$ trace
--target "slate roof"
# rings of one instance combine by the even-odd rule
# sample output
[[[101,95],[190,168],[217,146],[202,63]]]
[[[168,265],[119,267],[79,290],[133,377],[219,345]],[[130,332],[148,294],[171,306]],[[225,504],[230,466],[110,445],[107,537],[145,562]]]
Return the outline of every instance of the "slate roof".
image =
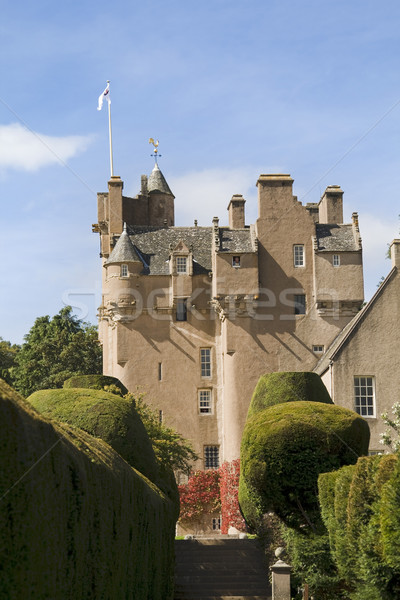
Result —
[[[252,243],[251,232],[250,228],[242,229],[236,229],[232,230],[228,228],[219,228],[219,234],[220,244],[219,251],[223,252],[238,253],[254,252],[254,248]]]
[[[354,237],[353,230],[353,226],[350,224],[339,225],[335,224],[316,224],[316,235],[318,251],[357,251],[360,249]]]
[[[174,250],[181,239],[193,254],[193,275],[206,274],[212,269],[211,255],[212,241],[212,227],[171,227],[167,228],[145,227],[132,227],[129,232],[131,241],[135,248],[137,253],[145,265],[145,273],[153,275],[169,275],[169,265],[170,245]]]
[[[106,265],[116,264],[120,263],[137,262],[142,262],[131,241],[127,232],[125,224],[123,231],[105,264]]]
[[[151,174],[148,179],[147,188],[148,186],[148,192],[157,191],[168,194],[173,195],[161,171],[156,163]]]

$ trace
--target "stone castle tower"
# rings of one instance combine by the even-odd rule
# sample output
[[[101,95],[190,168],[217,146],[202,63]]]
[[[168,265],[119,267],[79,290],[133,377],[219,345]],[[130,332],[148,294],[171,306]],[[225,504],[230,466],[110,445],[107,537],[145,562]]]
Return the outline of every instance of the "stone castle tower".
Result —
[[[353,212],[352,223],[343,224],[343,192],[339,186],[329,186],[318,203],[302,205],[292,193],[293,180],[288,174],[260,175],[258,182],[258,220],[249,226],[245,221],[245,199],[240,195],[233,195],[228,205],[229,227],[221,227],[216,216],[209,227],[174,227],[174,196],[156,163],[150,177],[142,176],[140,193],[134,198],[123,196],[123,181],[113,176],[108,183],[108,193],[98,193],[98,223],[93,227],[100,235],[103,278],[103,292],[99,326],[104,355],[104,373],[118,378],[133,392],[138,389],[146,394],[146,401],[159,411],[160,419],[192,441],[195,449],[202,458],[195,468],[211,468],[239,456],[241,436],[251,396],[260,374],[277,371],[312,370],[332,341],[357,312],[363,301],[362,249],[357,214]]]

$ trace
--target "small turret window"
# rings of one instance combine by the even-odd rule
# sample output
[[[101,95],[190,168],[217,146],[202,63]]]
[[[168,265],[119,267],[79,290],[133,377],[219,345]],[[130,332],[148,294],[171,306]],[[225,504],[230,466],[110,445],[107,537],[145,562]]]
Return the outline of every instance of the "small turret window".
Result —
[[[120,276],[123,277],[128,277],[128,265],[126,264],[121,264],[120,271]]]

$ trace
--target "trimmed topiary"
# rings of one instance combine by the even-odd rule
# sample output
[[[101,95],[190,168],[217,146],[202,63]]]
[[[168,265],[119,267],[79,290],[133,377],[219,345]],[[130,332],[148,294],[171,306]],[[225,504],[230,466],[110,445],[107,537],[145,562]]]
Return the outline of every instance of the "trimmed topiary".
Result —
[[[85,388],[69,388],[65,389],[45,390],[38,391],[28,397],[27,401],[40,413],[45,417],[77,427],[96,437],[105,441],[133,467],[152,481],[176,501],[178,497],[177,487],[172,474],[162,470],[155,456],[152,445],[145,428],[135,409],[135,402],[133,398],[124,398],[101,390]]]
[[[82,375],[74,376],[64,381],[63,388],[85,388],[102,390],[109,391],[105,389],[110,386],[114,386],[119,389],[122,396],[128,393],[127,388],[115,377],[97,374],[91,374],[89,375]]]
[[[369,440],[369,428],[365,420],[352,411],[344,408],[319,402],[293,401],[260,410],[247,420],[242,438],[241,455],[241,472],[239,492],[239,502],[246,520],[251,527],[256,528],[264,513],[273,511],[290,526],[297,528],[306,525],[312,526],[320,520],[317,492],[317,480],[320,473],[334,470],[343,465],[355,463],[359,456],[367,453]]]
[[[262,375],[258,381],[252,397],[247,416],[249,418],[258,412],[268,407],[288,402],[306,401],[333,404],[329,394],[319,375],[312,372],[277,372]]]
[[[62,600],[70,599],[101,600],[173,599],[174,545],[176,507],[156,486],[130,466],[110,446],[79,429],[45,420],[5,383],[0,380],[0,421],[2,429],[0,439],[0,598],[10,600],[26,598]]]
[[[329,533],[331,553],[336,565],[340,576],[349,592],[351,600],[375,599],[380,600],[391,600],[400,596],[400,562],[398,558],[399,538],[398,534],[400,503],[394,499],[400,497],[398,479],[399,462],[396,454],[379,456],[361,457],[354,466],[340,468],[335,474],[322,474],[319,479],[319,496],[323,520]]]

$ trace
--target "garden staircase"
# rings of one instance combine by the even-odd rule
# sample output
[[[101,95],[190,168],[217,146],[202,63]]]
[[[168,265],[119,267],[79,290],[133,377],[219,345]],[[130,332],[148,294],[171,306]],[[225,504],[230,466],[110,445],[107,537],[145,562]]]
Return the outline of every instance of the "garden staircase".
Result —
[[[211,538],[195,538],[175,541],[176,560],[175,581],[175,600],[271,600],[271,588],[268,577],[269,576],[263,553],[256,540],[235,538],[222,536]]]

